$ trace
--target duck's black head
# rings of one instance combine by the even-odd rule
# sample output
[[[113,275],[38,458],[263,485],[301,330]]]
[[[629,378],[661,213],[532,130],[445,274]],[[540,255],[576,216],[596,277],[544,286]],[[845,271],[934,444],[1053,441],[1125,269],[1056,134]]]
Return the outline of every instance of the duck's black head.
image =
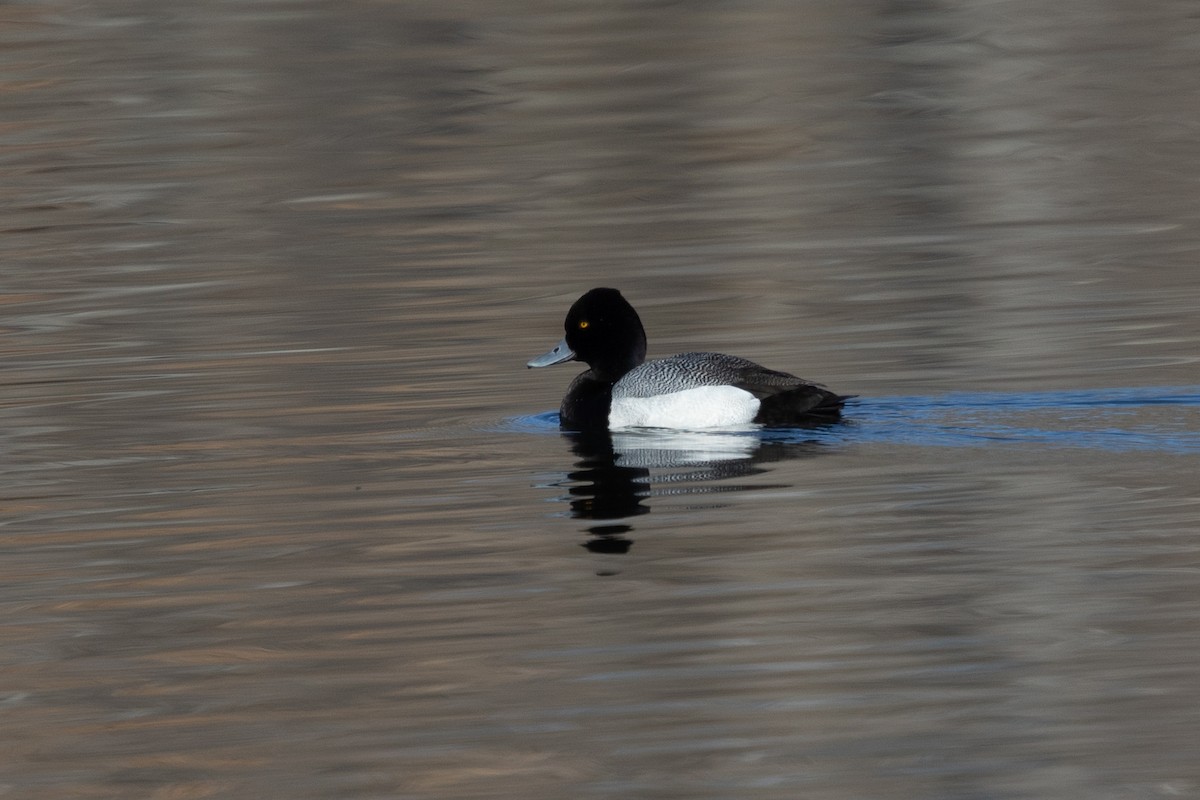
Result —
[[[546,366],[569,360],[583,361],[590,366],[597,379],[613,382],[644,361],[646,353],[646,336],[638,314],[616,289],[597,288],[587,292],[571,306],[564,323],[565,337],[554,349],[542,356],[529,362],[530,367]]]
[[[564,323],[566,341],[578,360],[585,362],[600,375],[615,380],[644,361],[646,354],[646,336],[639,316],[617,289],[597,288],[588,292],[573,304]]]

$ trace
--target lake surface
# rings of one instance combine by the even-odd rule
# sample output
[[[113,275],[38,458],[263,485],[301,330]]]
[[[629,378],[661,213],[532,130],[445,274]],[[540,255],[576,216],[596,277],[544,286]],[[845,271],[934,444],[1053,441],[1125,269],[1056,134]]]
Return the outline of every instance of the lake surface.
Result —
[[[1200,18],[1191,2],[794,3],[177,2],[9,3],[0,14],[1,303],[0,795],[24,798],[580,798],[948,798],[1200,798]],[[593,285],[618,286],[643,314],[652,356],[702,348],[732,352],[856,395],[842,424],[805,430],[580,437],[559,433],[555,409],[575,369],[526,370],[523,362],[557,342],[568,304]]]

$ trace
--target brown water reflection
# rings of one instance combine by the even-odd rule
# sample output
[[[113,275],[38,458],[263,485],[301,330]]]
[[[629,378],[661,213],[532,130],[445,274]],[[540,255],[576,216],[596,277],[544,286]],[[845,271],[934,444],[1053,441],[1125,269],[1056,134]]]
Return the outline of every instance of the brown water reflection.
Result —
[[[0,791],[23,798],[104,797],[1138,798],[1200,794],[1197,597],[1197,254],[1200,250],[1200,21],[1187,3],[721,4],[251,3],[65,2],[7,5],[0,19],[0,202],[3,492]],[[570,374],[522,368],[556,334],[569,301],[595,284],[620,286],[643,314],[653,355],[701,348],[734,352],[864,397],[837,430],[683,447],[625,440],[597,453],[558,433],[550,417]]]

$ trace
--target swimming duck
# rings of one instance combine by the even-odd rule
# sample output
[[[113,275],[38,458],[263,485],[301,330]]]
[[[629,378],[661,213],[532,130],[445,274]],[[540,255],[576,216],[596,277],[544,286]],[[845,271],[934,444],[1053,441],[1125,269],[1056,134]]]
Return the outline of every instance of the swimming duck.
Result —
[[[544,367],[573,360],[585,362],[590,368],[573,379],[560,407],[560,426],[568,430],[586,430],[643,427],[691,429],[740,427],[752,422],[774,428],[837,421],[847,397],[835,394],[823,386],[783,372],[770,370],[750,360],[720,353],[690,352],[646,362],[646,335],[637,312],[616,289],[598,288],[588,291],[571,306],[564,323],[565,338],[550,351],[526,363],[529,368]]]

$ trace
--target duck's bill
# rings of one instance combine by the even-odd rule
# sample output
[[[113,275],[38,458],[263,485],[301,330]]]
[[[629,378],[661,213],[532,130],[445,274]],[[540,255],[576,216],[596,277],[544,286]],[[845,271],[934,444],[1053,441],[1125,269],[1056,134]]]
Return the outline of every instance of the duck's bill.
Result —
[[[544,367],[558,364],[571,360],[575,358],[575,354],[569,346],[564,338],[550,351],[527,362],[527,367],[532,368]]]

